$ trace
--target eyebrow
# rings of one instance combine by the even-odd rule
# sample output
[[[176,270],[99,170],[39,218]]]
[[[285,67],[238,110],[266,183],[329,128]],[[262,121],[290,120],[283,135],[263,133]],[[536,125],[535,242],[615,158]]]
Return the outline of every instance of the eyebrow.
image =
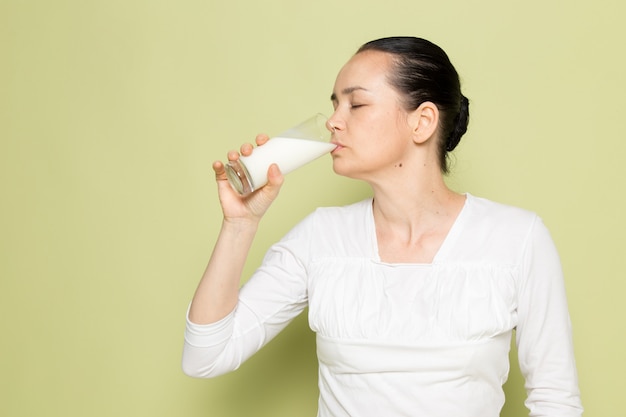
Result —
[[[348,87],[342,90],[341,93],[342,95],[346,95],[350,94],[355,91],[360,90],[368,91],[366,88],[358,86],[354,86],[352,87]],[[331,101],[336,101],[337,99],[337,95],[333,92],[330,97]]]

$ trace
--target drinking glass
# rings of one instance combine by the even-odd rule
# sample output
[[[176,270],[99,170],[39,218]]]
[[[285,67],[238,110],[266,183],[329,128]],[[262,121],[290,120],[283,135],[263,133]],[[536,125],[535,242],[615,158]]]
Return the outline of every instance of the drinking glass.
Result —
[[[240,156],[238,160],[228,162],[225,166],[228,179],[232,187],[241,195],[247,195],[260,188],[267,183],[267,172],[270,165],[276,163],[284,175],[312,161],[333,150],[336,146],[329,142],[331,134],[326,127],[327,118],[321,114],[317,114],[292,128],[272,138],[262,145],[254,148],[252,154],[248,156]]]

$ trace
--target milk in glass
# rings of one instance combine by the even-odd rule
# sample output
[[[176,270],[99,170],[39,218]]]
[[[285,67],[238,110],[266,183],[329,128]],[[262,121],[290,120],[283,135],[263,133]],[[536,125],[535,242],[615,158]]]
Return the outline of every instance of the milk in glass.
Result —
[[[331,143],[313,140],[301,139],[296,139],[284,137],[276,137],[271,139],[263,145],[255,148],[250,156],[239,156],[240,165],[244,166],[245,176],[247,176],[253,191],[261,187],[267,183],[267,170],[272,163],[276,163],[284,175],[312,161],[333,150],[337,146]],[[237,174],[241,181],[245,181],[245,178],[241,178],[241,174]]]

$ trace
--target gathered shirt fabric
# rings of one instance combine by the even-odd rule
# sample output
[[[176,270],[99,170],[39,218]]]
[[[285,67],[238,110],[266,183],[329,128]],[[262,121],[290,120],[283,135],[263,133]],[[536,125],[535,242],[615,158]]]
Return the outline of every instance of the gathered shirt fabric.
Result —
[[[502,386],[508,377],[510,340],[515,328],[519,364],[528,394],[526,402],[531,417],[579,417],[582,413],[564,283],[559,257],[547,229],[536,214],[467,194],[464,206],[431,264],[387,263],[379,259],[371,198],[345,207],[318,208],[269,249],[261,266],[241,289],[237,309],[217,323],[197,325],[187,319],[182,369],[193,377],[214,377],[234,370],[266,344],[308,306],[309,324],[316,336],[319,371],[319,396],[318,417],[364,416],[498,417],[505,400]]]

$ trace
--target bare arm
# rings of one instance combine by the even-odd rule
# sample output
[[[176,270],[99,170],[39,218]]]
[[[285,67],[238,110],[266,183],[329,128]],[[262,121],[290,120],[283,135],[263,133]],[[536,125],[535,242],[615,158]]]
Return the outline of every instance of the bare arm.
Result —
[[[206,269],[194,295],[189,313],[190,322],[200,324],[214,323],[232,312],[237,304],[241,274],[260,221],[262,217],[277,196],[283,181],[282,174],[275,164],[268,169],[268,184],[252,194],[245,197],[240,196],[229,186],[223,164],[218,161],[213,163],[217,183],[220,202],[224,216],[220,233]],[[242,155],[249,155],[252,151],[251,144],[245,144],[241,148]],[[257,146],[263,144],[269,139],[264,134],[256,137]],[[228,160],[236,160],[240,155],[232,150],[228,155]]]

